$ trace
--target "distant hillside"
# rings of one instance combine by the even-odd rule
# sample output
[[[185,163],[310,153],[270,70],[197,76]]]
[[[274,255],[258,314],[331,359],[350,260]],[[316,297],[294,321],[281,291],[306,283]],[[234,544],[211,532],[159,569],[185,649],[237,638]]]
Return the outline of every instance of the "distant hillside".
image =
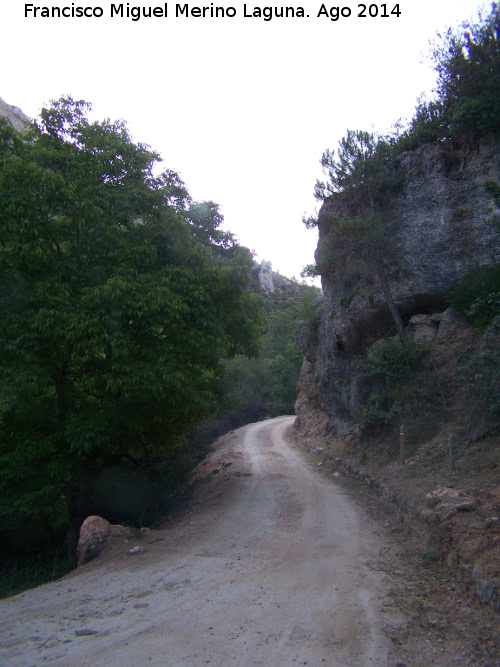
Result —
[[[296,343],[296,331],[298,323],[311,315],[315,308],[314,304],[322,295],[321,290],[272,271],[272,264],[267,260],[259,264],[255,262],[252,268],[250,289],[262,298],[263,318],[261,326],[261,342],[258,355],[253,357],[242,355],[227,360],[225,381],[228,394],[219,412],[195,435],[198,440],[205,442],[218,435],[246,423],[293,412],[300,370],[302,363],[302,354]]]

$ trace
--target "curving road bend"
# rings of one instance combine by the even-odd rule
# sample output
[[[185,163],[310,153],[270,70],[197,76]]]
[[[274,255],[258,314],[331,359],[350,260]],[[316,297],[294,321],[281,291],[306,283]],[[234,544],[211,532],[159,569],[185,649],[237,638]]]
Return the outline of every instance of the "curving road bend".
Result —
[[[96,560],[59,581],[0,602],[0,663],[15,666],[52,665],[69,666],[191,665],[346,666],[390,665],[391,642],[384,630],[388,623],[398,625],[397,609],[381,611],[382,601],[390,596],[390,576],[369,566],[379,559],[385,545],[366,517],[342,490],[317,471],[285,437],[294,417],[284,417],[253,424],[231,434],[212,458],[219,471],[200,484],[191,511],[171,527],[148,533],[140,543],[146,550],[131,556],[126,552],[136,543],[118,544]]]

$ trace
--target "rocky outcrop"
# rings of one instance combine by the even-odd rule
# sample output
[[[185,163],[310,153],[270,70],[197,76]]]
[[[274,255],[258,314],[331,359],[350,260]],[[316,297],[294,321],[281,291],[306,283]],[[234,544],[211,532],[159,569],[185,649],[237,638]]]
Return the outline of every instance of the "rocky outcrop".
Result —
[[[475,266],[488,267],[500,261],[500,208],[498,198],[491,195],[491,183],[500,184],[500,144],[494,140],[487,140],[459,155],[445,151],[437,145],[427,145],[399,157],[394,167],[400,173],[402,186],[393,196],[390,208],[383,212],[386,236],[391,240],[391,249],[384,258],[390,289],[408,331],[417,341],[446,340],[457,326],[456,316],[447,309],[447,296]],[[352,276],[340,273],[336,266],[327,264],[323,269],[324,312],[320,319],[299,329],[298,342],[307,363],[306,392],[303,383],[299,386],[298,415],[300,424],[312,408],[305,395],[315,394],[315,408],[328,414],[330,428],[335,437],[356,440],[363,392],[360,365],[365,354],[375,341],[397,334],[377,274]],[[319,216],[319,251],[328,246],[330,220],[340,204],[333,196],[325,201]]]
[[[439,487],[425,496],[425,503],[429,509],[422,511],[423,518],[428,521],[446,521],[453,517],[458,511],[473,511],[476,507],[476,501],[470,497],[462,490],[444,487]]]
[[[262,287],[267,291],[273,292],[275,288],[273,278],[272,266],[271,262],[267,261],[262,261],[259,268],[258,277],[259,282]]]
[[[25,130],[30,121],[28,117],[18,107],[12,106],[8,104],[0,97],[0,116],[6,117],[14,128],[19,131]]]
[[[89,516],[83,523],[81,527],[77,549],[77,565],[80,566],[92,560],[102,552],[111,538],[121,538],[125,539],[131,536],[132,530],[126,527],[118,525],[111,525],[104,519],[98,516]]]

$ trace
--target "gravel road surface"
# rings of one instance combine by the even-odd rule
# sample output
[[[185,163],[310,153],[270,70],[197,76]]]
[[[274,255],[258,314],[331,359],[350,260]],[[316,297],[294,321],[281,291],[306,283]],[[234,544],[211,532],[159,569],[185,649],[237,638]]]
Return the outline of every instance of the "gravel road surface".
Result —
[[[338,484],[321,474],[287,438],[294,417],[284,417],[249,425],[222,438],[216,450],[199,468],[195,496],[188,510],[160,530],[143,533],[139,538],[113,544],[99,558],[58,581],[0,602],[0,664],[16,666],[50,665],[75,666],[215,665],[320,666],[342,667],[456,664],[442,657],[436,663],[415,650],[411,662],[401,662],[393,637],[409,622],[395,600],[392,568],[383,564],[388,538]],[[143,548],[132,554],[127,553],[135,546]]]

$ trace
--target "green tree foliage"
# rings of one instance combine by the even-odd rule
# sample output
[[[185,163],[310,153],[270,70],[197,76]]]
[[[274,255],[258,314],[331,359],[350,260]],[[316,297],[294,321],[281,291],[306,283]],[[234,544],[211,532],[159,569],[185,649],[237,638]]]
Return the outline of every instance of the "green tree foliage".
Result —
[[[406,336],[402,343],[396,339],[383,339],[375,343],[369,351],[361,366],[361,375],[363,382],[363,407],[361,413],[361,423],[366,434],[375,433],[381,428],[392,423],[395,418],[406,409],[411,408],[415,393],[413,388],[416,376],[425,366],[427,349]]]
[[[450,303],[456,310],[464,315],[477,326],[485,327],[495,318],[500,317],[500,263],[486,268],[476,267],[467,277],[450,295]]]
[[[261,347],[258,359],[241,356],[227,362],[227,381],[232,390],[227,399],[225,409],[225,418],[229,420],[232,427],[248,422],[283,414],[293,414],[296,397],[296,387],[302,363],[302,355],[296,343],[296,333],[298,321],[311,317],[310,303],[318,298],[321,291],[314,287],[287,281],[272,293],[267,293],[265,300],[267,312],[263,322]]]
[[[221,357],[257,351],[259,313],[255,298],[247,288],[252,264],[252,254],[219,229],[222,218],[215,203],[195,204],[175,171],[153,172],[159,156],[147,147],[132,141],[123,122],[90,122],[87,117],[88,105],[65,98],[42,111],[40,121],[21,137],[5,122],[0,123],[0,518],[3,537],[21,523],[51,543],[67,529],[72,547],[79,524],[91,507],[94,482],[102,471],[114,468],[134,470],[152,478],[176,468],[187,432],[215,408],[222,391],[224,372]]]
[[[478,24],[464,23],[457,34],[448,29],[434,49],[433,58],[438,75],[437,94],[442,106],[443,125],[451,137],[464,133],[480,137],[490,132],[498,133],[500,129],[500,8],[495,3],[487,17],[481,16]]]
[[[410,150],[428,141],[445,140],[457,140],[461,137],[476,139],[491,133],[498,136],[500,129],[500,7],[494,2],[490,12],[485,15],[480,13],[477,23],[464,22],[457,32],[450,28],[440,35],[433,45],[431,55],[437,75],[437,83],[433,99],[421,102],[417,108],[407,130],[399,137],[398,150]]]
[[[392,181],[390,172],[386,168],[391,156],[391,147],[386,139],[365,131],[358,131],[348,130],[346,134],[339,142],[339,147],[335,156],[335,151],[328,149],[322,154],[321,165],[328,178],[327,182],[316,181],[315,194],[316,199],[323,201],[326,197],[337,194],[343,194],[348,208],[348,213],[354,214],[362,210],[373,210],[383,204],[394,185]]]
[[[500,414],[500,316],[496,315],[485,328],[478,346],[469,353],[469,357],[462,364],[457,378],[463,381],[463,391],[478,413],[488,414],[497,419]],[[497,313],[499,303],[497,298]]]
[[[296,397],[296,388],[302,362],[302,355],[296,343],[296,332],[299,319],[300,296],[298,294],[291,302],[270,312],[268,316],[266,330],[262,340],[262,354],[267,363],[269,371],[269,386],[271,398],[269,409],[273,415],[286,414],[293,414]]]

